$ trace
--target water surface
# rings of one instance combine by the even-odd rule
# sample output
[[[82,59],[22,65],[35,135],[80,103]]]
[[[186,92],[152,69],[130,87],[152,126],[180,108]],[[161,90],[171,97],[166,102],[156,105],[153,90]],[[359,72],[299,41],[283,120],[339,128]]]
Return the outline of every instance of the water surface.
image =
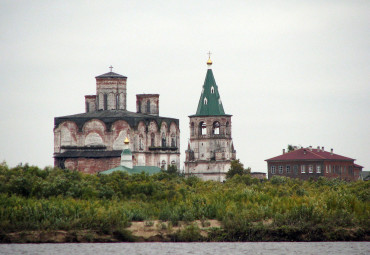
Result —
[[[153,255],[162,254],[202,254],[219,255],[258,254],[323,254],[370,254],[370,242],[252,242],[234,243],[228,242],[217,243],[74,243],[52,244],[0,244],[0,254],[46,254],[51,255],[62,254],[66,254],[70,255],[75,254],[97,255],[104,254],[138,254],[142,255],[147,254]]]

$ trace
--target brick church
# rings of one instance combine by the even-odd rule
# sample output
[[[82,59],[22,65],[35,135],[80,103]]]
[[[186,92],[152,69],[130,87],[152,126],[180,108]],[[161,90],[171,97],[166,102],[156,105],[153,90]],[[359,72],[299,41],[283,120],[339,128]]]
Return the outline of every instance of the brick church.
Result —
[[[54,118],[54,166],[90,173],[111,169],[120,165],[121,157],[125,139],[129,138],[132,155],[133,166],[154,166],[166,169],[168,165],[175,165],[180,168],[180,139],[179,120],[174,118],[159,117],[159,94],[136,94],[136,112],[127,111],[127,77],[113,72],[111,68],[110,72],[95,77],[96,81],[96,95],[85,95],[86,112],[84,113]]]

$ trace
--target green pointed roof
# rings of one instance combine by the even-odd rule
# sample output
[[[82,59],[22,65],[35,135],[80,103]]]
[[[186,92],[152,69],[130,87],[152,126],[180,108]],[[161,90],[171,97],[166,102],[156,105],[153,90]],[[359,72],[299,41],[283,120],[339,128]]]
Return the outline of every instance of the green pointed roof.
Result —
[[[216,83],[213,74],[212,69],[208,68],[203,88],[198,105],[197,111],[195,115],[192,116],[200,116],[225,115],[225,114]]]

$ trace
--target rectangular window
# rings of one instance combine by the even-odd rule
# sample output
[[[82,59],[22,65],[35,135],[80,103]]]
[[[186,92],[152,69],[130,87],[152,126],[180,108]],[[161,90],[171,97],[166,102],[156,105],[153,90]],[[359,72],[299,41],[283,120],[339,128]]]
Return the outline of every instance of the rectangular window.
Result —
[[[305,173],[305,165],[301,165],[301,173]]]
[[[311,165],[309,165],[309,173],[313,173],[313,166]]]
[[[316,165],[316,173],[321,173],[321,165]]]
[[[329,173],[331,173],[331,165],[329,165]]]
[[[283,166],[279,166],[279,174],[283,174]]]
[[[107,110],[107,106],[108,102],[107,98],[107,94],[104,94],[104,110]]]
[[[286,168],[286,173],[290,173],[291,171],[290,165],[287,165]]]
[[[276,170],[276,166],[271,166],[271,173],[274,174],[275,174]]]
[[[326,173],[330,173],[328,171],[328,165],[326,165]]]
[[[298,173],[298,165],[294,165],[293,170],[294,168],[294,174],[297,175]]]

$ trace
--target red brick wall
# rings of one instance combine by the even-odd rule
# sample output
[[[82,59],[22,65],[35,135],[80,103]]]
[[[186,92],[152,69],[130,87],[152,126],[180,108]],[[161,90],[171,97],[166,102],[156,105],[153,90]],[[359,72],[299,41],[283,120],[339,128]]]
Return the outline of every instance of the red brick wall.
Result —
[[[303,161],[295,161],[291,162],[269,162],[268,165],[268,176],[269,180],[273,176],[284,176],[292,178],[297,178],[305,180],[307,180],[311,178],[317,179],[318,177],[323,176],[323,162],[321,161],[309,161],[311,162]],[[316,168],[317,164],[321,166],[321,173],[317,173]],[[275,166],[276,167],[275,174],[271,174],[271,166]],[[305,165],[305,173],[301,173],[301,165]],[[309,173],[309,165],[313,165],[313,173]],[[279,173],[279,166],[283,166],[283,173]],[[290,166],[290,173],[287,173],[286,168],[286,166]],[[294,171],[294,166],[297,165],[298,167],[297,172]]]
[[[292,161],[288,162],[268,162],[268,176],[269,180],[272,176],[284,176],[293,178],[297,178],[307,180],[311,178],[316,179],[322,176],[329,178],[339,178],[344,180],[353,181],[358,180],[359,175],[359,171],[355,169],[353,161]],[[321,166],[321,173],[316,173],[316,168],[317,164]],[[290,165],[291,169],[289,174],[286,171],[286,165]],[[276,167],[275,174],[272,174],[271,169],[272,165]],[[301,165],[305,165],[305,173],[301,173]],[[309,173],[309,165],[313,165],[313,173]],[[279,166],[283,166],[283,173],[279,173]],[[294,172],[294,166],[297,165],[298,169],[297,173]],[[350,167],[352,167],[353,171],[350,171]],[[333,167],[335,167],[335,171],[333,171]],[[328,172],[326,171],[328,167]],[[330,165],[330,172],[329,170]]]
[[[110,169],[119,166],[121,158],[119,157],[110,158],[70,158],[65,160],[64,164],[65,168],[72,170],[77,170],[85,173],[89,173],[91,174]]]

